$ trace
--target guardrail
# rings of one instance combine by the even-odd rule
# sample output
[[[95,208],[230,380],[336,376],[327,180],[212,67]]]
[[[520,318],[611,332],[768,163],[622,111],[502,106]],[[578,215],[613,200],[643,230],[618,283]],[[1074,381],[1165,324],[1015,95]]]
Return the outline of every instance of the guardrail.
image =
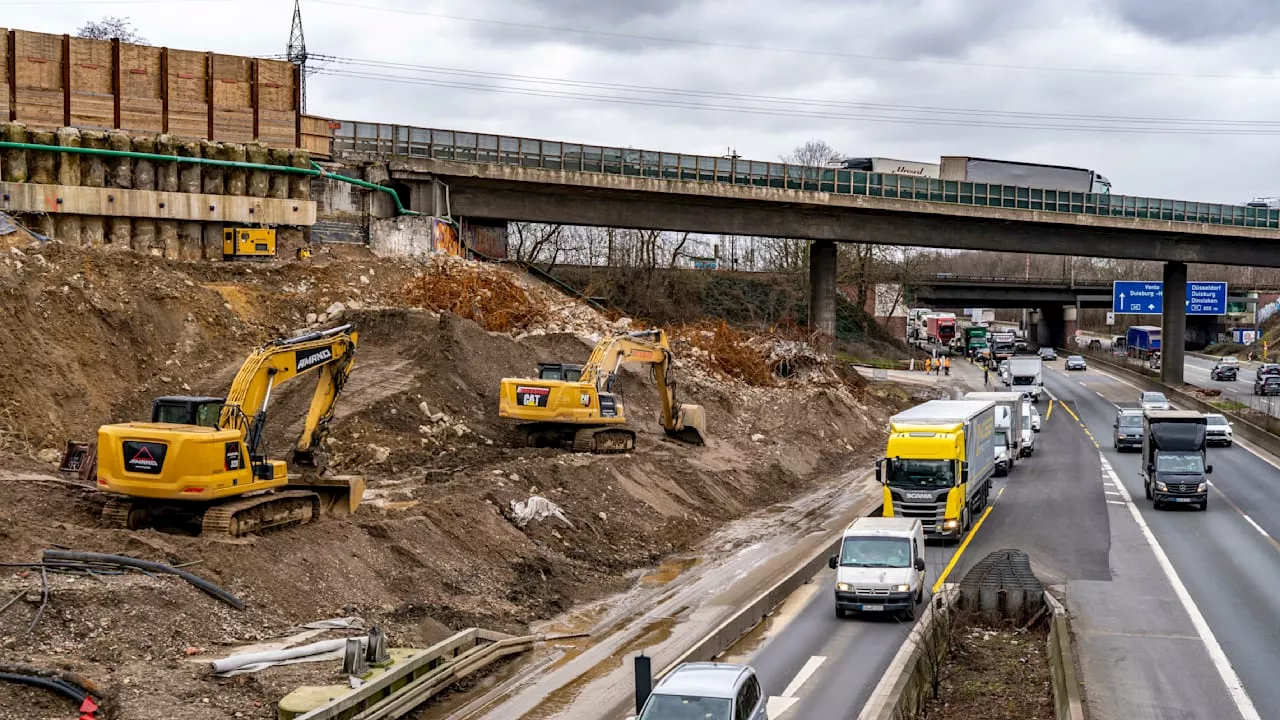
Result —
[[[333,120],[333,150],[388,155],[627,176],[913,200],[961,205],[1243,227],[1280,228],[1280,209],[1096,193],[1073,192],[987,183],[958,181],[740,159],[592,145],[441,129]]]

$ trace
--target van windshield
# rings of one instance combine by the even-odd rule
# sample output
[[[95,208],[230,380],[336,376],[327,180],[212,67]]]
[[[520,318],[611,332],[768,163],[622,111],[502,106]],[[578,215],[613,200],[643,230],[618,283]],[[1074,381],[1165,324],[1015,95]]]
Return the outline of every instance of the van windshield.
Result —
[[[904,538],[845,537],[843,543],[840,558],[840,565],[846,567],[887,568],[905,568],[910,566],[910,542]]]
[[[1142,416],[1136,415],[1125,414],[1118,417],[1118,423],[1120,427],[1142,427]]]
[[[656,694],[651,695],[639,720],[730,720],[731,702],[728,698],[713,698],[685,695],[673,695]]]
[[[1189,452],[1156,452],[1156,471],[1162,473],[1182,473],[1203,474],[1205,466],[1203,458],[1199,453]]]
[[[908,460],[896,459],[891,461],[887,484],[894,487],[917,488],[948,488],[954,485],[952,462],[945,460]]]

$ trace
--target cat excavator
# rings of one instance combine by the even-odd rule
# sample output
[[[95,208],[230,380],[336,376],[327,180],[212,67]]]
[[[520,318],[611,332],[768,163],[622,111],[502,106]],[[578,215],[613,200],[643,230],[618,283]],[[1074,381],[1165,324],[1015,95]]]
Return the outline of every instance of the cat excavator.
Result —
[[[499,417],[527,422],[520,425],[530,446],[568,445],[578,452],[609,453],[627,452],[635,448],[636,433],[627,427],[623,404],[615,392],[618,371],[626,364],[648,365],[657,385],[661,402],[661,422],[667,435],[675,439],[694,444],[706,444],[705,410],[699,405],[677,403],[672,368],[673,356],[664,330],[653,330],[606,336],[597,343],[586,365],[539,363],[537,379],[504,378],[500,387]]]
[[[239,369],[226,398],[178,396],[159,397],[153,401],[151,421],[104,425],[99,428],[96,448],[82,447],[79,459],[63,460],[67,466],[95,476],[98,488],[114,495],[101,512],[104,524],[133,530],[152,525],[190,524],[198,521],[204,535],[234,537],[314,521],[324,512],[338,514],[354,512],[363,497],[364,477],[327,475],[321,446],[338,397],[351,369],[358,337],[349,324],[292,338],[272,341],[256,349]],[[272,391],[278,386],[314,372],[319,376],[302,432],[287,461],[266,458],[265,430]],[[289,464],[306,471],[290,476]]]

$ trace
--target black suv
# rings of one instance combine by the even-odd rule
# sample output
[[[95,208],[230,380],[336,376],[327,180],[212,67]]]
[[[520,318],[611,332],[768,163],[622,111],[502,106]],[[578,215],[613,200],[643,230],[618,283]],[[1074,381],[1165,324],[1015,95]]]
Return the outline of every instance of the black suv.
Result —
[[[1280,375],[1271,375],[1267,376],[1259,376],[1255,381],[1253,390],[1253,394],[1257,396],[1280,395]]]
[[[1144,431],[1143,426],[1143,411],[1134,409],[1121,409],[1117,414],[1113,427],[1113,447],[1118,451],[1131,447],[1140,450],[1142,445]]]
[[[1238,376],[1238,365],[1219,362],[1210,370],[1210,376],[1212,380],[1225,381],[1236,381]]]

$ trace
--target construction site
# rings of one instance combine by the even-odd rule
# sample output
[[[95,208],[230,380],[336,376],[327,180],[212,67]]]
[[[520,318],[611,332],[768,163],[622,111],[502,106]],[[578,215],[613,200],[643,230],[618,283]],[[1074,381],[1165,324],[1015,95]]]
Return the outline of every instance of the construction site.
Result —
[[[351,617],[323,638],[379,627],[394,647],[425,648],[468,627],[524,636],[531,626],[632,587],[668,557],[689,549],[726,523],[819,487],[872,455],[886,417],[906,398],[868,390],[865,380],[796,338],[708,323],[668,328],[679,401],[705,408],[705,445],[668,439],[658,419],[662,402],[647,367],[620,371],[613,392],[624,400],[636,447],[624,453],[573,452],[561,447],[528,447],[514,422],[498,417],[502,378],[534,377],[539,363],[584,363],[600,339],[646,329],[642,321],[606,315],[518,270],[442,255],[416,261],[375,258],[361,248],[326,248],[307,259],[270,263],[180,262],[143,254],[73,246],[9,234],[0,267],[2,335],[19,360],[0,372],[4,571],[0,575],[3,663],[72,673],[97,687],[105,718],[275,718],[279,700],[299,686],[332,683],[333,664],[299,664],[226,678],[214,676],[209,661],[283,638],[316,621]],[[356,510],[233,537],[180,529],[110,527],[102,511],[114,495],[99,488],[91,474],[56,471],[68,440],[93,441],[103,424],[147,419],[154,396],[224,397],[245,356],[268,341],[346,325],[359,331],[359,347],[322,442],[330,471],[362,477],[366,487]],[[267,456],[284,458],[302,430],[315,382],[284,385],[273,398],[264,441]],[[47,553],[61,550],[119,555],[188,569],[239,601],[223,602],[177,577],[116,566],[56,564]],[[31,719],[67,717],[65,700],[40,689],[0,684],[0,716]],[[788,378],[775,371],[786,359]]]

